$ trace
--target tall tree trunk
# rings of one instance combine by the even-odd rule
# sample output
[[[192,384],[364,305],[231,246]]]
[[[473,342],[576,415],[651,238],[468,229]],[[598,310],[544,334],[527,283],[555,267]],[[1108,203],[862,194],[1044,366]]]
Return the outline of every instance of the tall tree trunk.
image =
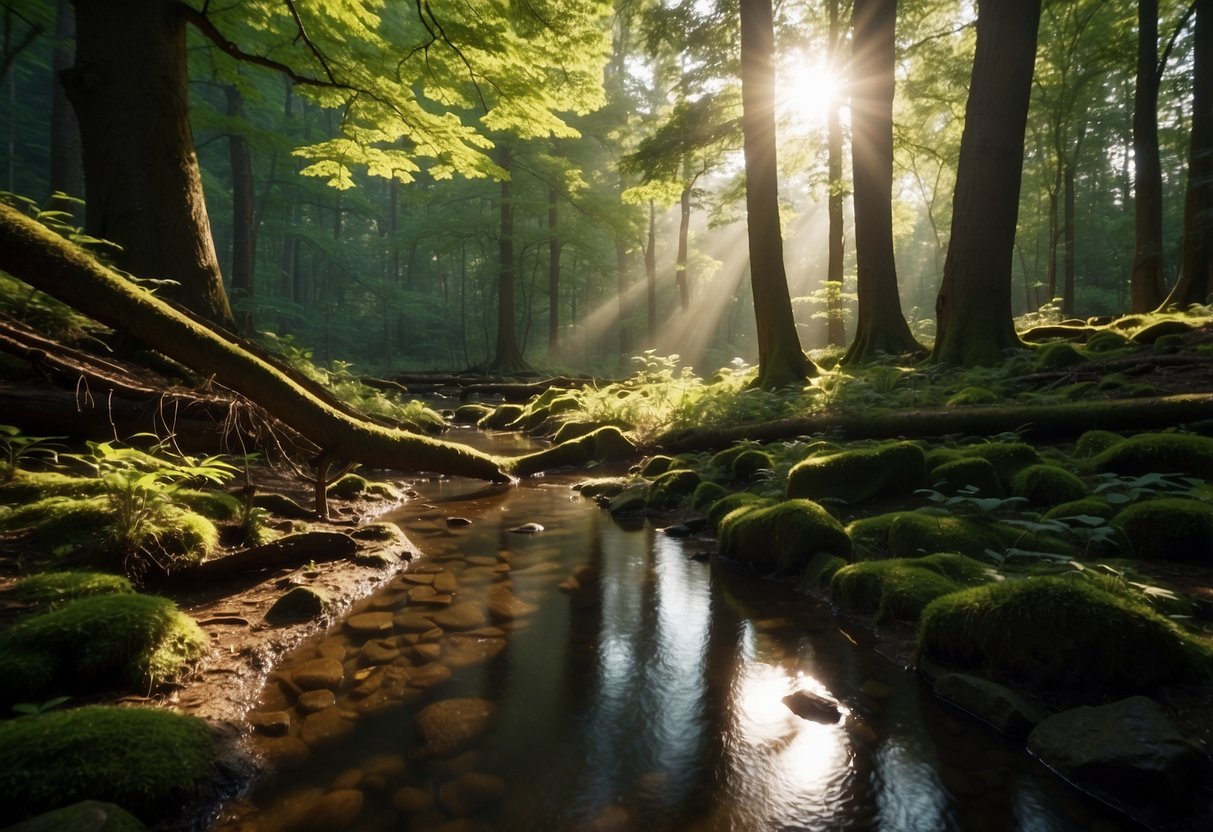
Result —
[[[71,43],[75,36],[75,15],[70,0],[57,0],[56,9],[55,42],[52,60],[52,83],[50,153],[50,188],[52,193],[59,192],[78,198],[84,197],[79,126],[60,77],[73,63]],[[71,204],[55,206],[74,215],[79,213],[78,206]]]
[[[562,243],[559,236],[558,223],[558,189],[551,187],[548,194],[548,210],[549,244],[548,275],[549,315],[548,324],[548,353],[550,359],[555,359],[559,353],[560,301],[560,279]]]
[[[226,328],[235,326],[214,248],[188,116],[186,23],[182,5],[161,0],[92,0],[76,3],[77,45],[75,66],[63,74],[66,89],[79,121],[87,192],[86,227],[91,235],[122,245],[114,260],[122,269],[147,278],[172,279],[179,284],[170,294],[190,310]]]
[[[254,331],[255,263],[256,236],[255,232],[254,187],[251,155],[246,138],[233,131],[229,136],[229,151],[232,179],[232,258],[231,279],[232,293],[239,301],[241,310],[237,316],[237,324],[241,333],[250,334]],[[237,119],[242,117],[243,98],[235,86],[226,86],[227,116]]]
[[[1195,28],[1193,43],[1193,109],[1189,151],[1188,185],[1185,198],[1184,229],[1179,278],[1166,301],[1167,305],[1207,304],[1213,291],[1213,0],[1196,0]]]
[[[1045,291],[1046,295],[1045,303],[1051,303],[1058,296],[1057,289],[1058,282],[1057,277],[1058,245],[1061,238],[1059,198],[1062,185],[1062,167],[1059,161],[1054,189],[1049,192],[1049,229],[1048,236]]]
[[[514,205],[511,180],[508,176],[500,182],[499,213],[500,217],[499,256],[498,311],[496,351],[489,368],[499,372],[513,372],[527,368],[518,347],[516,335],[515,302],[514,213]],[[498,149],[496,162],[509,174],[512,163],[512,152],[503,143]]]
[[[910,331],[901,310],[894,256],[892,221],[893,138],[892,108],[895,86],[895,33],[897,0],[854,0],[851,75],[852,147],[858,306],[857,329],[852,343],[842,362],[847,364],[869,362],[881,353],[892,355],[924,352]]]
[[[1072,151],[1065,159],[1064,176],[1065,198],[1064,202],[1063,247],[1064,275],[1062,313],[1065,318],[1072,318],[1075,314],[1075,280],[1076,264],[1075,231],[1076,169],[1086,131],[1086,124],[1082,123],[1079,127]]]
[[[680,217],[675,272],[675,277],[682,313],[690,310],[690,290],[688,268],[689,242],[689,229],[691,214],[691,200],[693,188],[693,183],[685,186],[680,194]]]
[[[629,281],[628,276],[627,247],[622,231],[616,231],[615,245],[616,263],[618,318],[618,362],[621,369],[626,368],[632,352],[629,327],[626,318],[628,310],[627,293]]]
[[[1139,24],[1136,79],[1132,120],[1134,182],[1135,240],[1130,279],[1130,312],[1143,313],[1157,308],[1164,298],[1163,221],[1162,179],[1158,131],[1158,97],[1161,78],[1158,69],[1158,0],[1139,0],[1138,9]]]
[[[827,281],[836,285],[833,290],[827,286],[827,343],[831,346],[845,345],[845,325],[841,293],[844,276],[844,223],[843,212],[845,196],[842,175],[843,136],[840,117],[841,103],[840,97],[836,95],[830,98],[827,107],[828,250]],[[838,0],[828,0],[829,21],[827,62],[831,72],[838,73],[840,69],[839,55],[843,34],[840,22]]]
[[[817,372],[803,352],[796,329],[786,277],[779,217],[774,106],[774,38],[771,0],[741,0],[740,8],[743,151],[745,164],[749,262],[758,341],[759,371],[755,384],[768,389],[802,382]]]
[[[648,344],[650,348],[656,345],[657,337],[657,299],[656,295],[657,283],[656,252],[656,224],[655,205],[654,200],[649,200],[648,232],[644,256],[646,277],[647,313],[647,330]]]
[[[1025,131],[1042,0],[978,0],[977,43],[958,164],[950,242],[940,291],[936,301],[937,335],[932,358],[936,362],[969,366],[994,364],[1002,360],[1004,349],[1021,346],[1012,322],[1011,272],[1022,169]]]

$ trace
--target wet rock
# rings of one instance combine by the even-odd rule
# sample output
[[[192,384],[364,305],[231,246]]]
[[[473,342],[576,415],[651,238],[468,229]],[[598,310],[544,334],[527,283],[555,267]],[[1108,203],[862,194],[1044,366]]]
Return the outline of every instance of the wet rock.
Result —
[[[312,587],[296,586],[276,600],[264,616],[266,621],[276,626],[322,618],[331,609],[331,601],[323,591]]]
[[[411,588],[408,592],[409,600],[415,602],[421,602],[433,597],[439,593],[432,587],[433,580],[428,584],[420,584]]]
[[[450,516],[444,519],[447,526],[452,528],[459,527],[463,527],[471,525],[472,521],[468,518],[457,516]]]
[[[529,522],[509,529],[510,533],[527,534],[533,534],[542,532],[546,529],[541,524],[533,522]]]
[[[510,621],[533,613],[537,607],[520,599],[507,588],[500,586],[491,587],[486,596],[486,607],[490,618],[497,622]]]
[[[336,698],[333,692],[327,689],[319,689],[306,692],[300,695],[297,704],[300,711],[306,714],[314,713],[332,707],[336,702]]]
[[[400,577],[405,582],[412,585],[427,585],[432,584],[435,578],[435,573],[413,572],[409,572]]]
[[[1157,703],[1143,696],[1134,696],[1108,705],[1080,707],[1051,716],[1041,722],[1028,737],[1028,749],[1051,768],[1076,785],[1115,805],[1120,805],[1134,814],[1160,807],[1173,808],[1186,806],[1208,786],[1213,767],[1208,757],[1177,730]]]
[[[322,658],[332,659],[339,662],[343,662],[347,654],[347,644],[343,638],[330,639],[318,645],[316,649],[317,655]]]
[[[442,662],[453,669],[458,669],[476,665],[496,656],[504,650],[506,643],[503,638],[491,638],[473,637],[462,635],[453,635],[448,639],[442,657]]]
[[[445,665],[436,662],[432,662],[414,669],[410,677],[410,685],[416,688],[424,689],[446,681],[451,677],[452,673],[451,669]]]
[[[842,718],[836,702],[809,691],[797,691],[783,698],[782,702],[795,714],[803,719],[826,724],[836,723]]]
[[[449,572],[443,572],[437,574],[432,585],[436,593],[441,593],[449,594],[457,591],[458,583],[455,575]]]
[[[473,629],[484,626],[489,622],[484,609],[480,604],[471,601],[454,604],[446,609],[433,613],[430,617],[435,624],[446,629],[461,630]]]
[[[367,777],[382,777],[389,780],[402,778],[406,772],[407,768],[405,760],[401,754],[381,753],[368,756],[360,762],[359,767]]]
[[[336,707],[330,707],[324,710],[309,715],[303,720],[300,730],[300,738],[310,746],[325,743],[342,738],[347,735],[353,730],[355,723],[351,715]]]
[[[434,806],[434,797],[430,788],[422,788],[407,786],[397,790],[392,797],[392,807],[405,814],[412,814],[430,809]]]
[[[631,816],[629,811],[621,805],[615,804],[603,808],[594,818],[589,821],[585,827],[586,832],[619,832],[631,828]]]
[[[393,617],[393,624],[399,630],[405,632],[423,632],[431,629],[434,625],[431,619],[428,616],[412,610],[398,613]]]
[[[433,642],[427,643],[420,643],[414,647],[414,652],[421,660],[431,662],[439,658],[442,653],[442,647],[440,643]]]
[[[5,832],[135,832],[146,828],[137,818],[115,804],[93,800],[86,800],[30,818],[16,825],[4,827]]]
[[[394,641],[390,639],[374,639],[366,643],[359,652],[359,661],[365,665],[378,665],[389,664],[401,655],[401,651],[396,646]]]
[[[876,699],[881,700],[887,699],[893,689],[888,685],[875,679],[867,679],[862,684],[859,689],[861,693]]]
[[[365,798],[362,792],[355,789],[340,789],[326,793],[312,803],[301,805],[282,826],[291,832],[326,832],[350,828],[362,809]]]
[[[247,720],[255,731],[270,737],[280,737],[288,734],[291,726],[291,718],[289,713],[285,711],[253,711],[248,713]]]
[[[505,781],[498,776],[475,772],[468,772],[441,786],[439,793],[439,802],[449,813],[457,817],[469,815],[486,806],[501,799],[506,791]]]
[[[309,746],[297,736],[284,736],[265,740],[258,745],[258,749],[273,767],[283,770],[297,769],[306,763],[311,754]]]
[[[372,637],[391,632],[393,625],[393,615],[389,612],[380,611],[362,613],[351,616],[345,621],[344,626],[347,631],[357,636],[364,637]]]
[[[331,787],[336,790],[354,789],[364,780],[364,773],[359,769],[348,769],[332,780]]]
[[[303,662],[295,666],[291,674],[291,678],[296,685],[303,690],[329,689],[334,690],[340,687],[344,679],[344,669],[341,663],[333,659],[320,658]]]
[[[496,713],[496,706],[488,700],[472,698],[454,698],[436,702],[422,709],[415,717],[414,724],[428,752],[441,755],[450,754],[462,750],[475,743],[487,730]]]
[[[666,535],[673,538],[685,538],[691,536],[692,532],[689,527],[684,524],[676,524],[662,529],[662,532]]]
[[[463,635],[470,636],[474,636],[484,638],[501,638],[505,636],[505,631],[497,627],[488,626],[468,631]]]
[[[427,773],[438,779],[452,779],[462,774],[476,770],[482,767],[483,755],[479,750],[468,750],[452,757],[438,758],[429,761],[426,766]]]
[[[378,672],[368,673],[360,678],[362,671],[354,677],[358,684],[350,691],[350,695],[354,698],[363,698],[377,691],[383,686],[384,676],[382,672]],[[378,670],[378,667],[372,670]]]
[[[939,677],[933,686],[936,695],[972,714],[1005,734],[1015,737],[1024,737],[1039,723],[1049,715],[1046,710],[1030,702],[1016,692],[983,678],[957,673],[950,673]]]

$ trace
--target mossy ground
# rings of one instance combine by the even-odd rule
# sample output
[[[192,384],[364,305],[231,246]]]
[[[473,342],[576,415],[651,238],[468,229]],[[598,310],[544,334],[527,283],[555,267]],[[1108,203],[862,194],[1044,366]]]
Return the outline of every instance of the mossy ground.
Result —
[[[846,608],[863,613],[874,614],[877,622],[892,620],[912,622],[917,620],[926,606],[935,599],[990,579],[991,571],[987,566],[963,555],[939,553],[919,558],[867,561],[844,566],[834,573],[829,585],[832,599]]]

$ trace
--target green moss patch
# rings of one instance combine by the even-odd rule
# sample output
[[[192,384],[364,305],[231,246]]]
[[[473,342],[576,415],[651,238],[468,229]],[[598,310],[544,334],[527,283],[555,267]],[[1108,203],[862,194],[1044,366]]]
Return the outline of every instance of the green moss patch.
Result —
[[[735,492],[726,495],[712,504],[708,511],[708,517],[710,526],[719,532],[722,522],[726,516],[739,509],[753,509],[769,505],[770,501],[756,494],[748,492]]]
[[[735,456],[732,461],[730,469],[732,480],[736,482],[748,483],[755,479],[760,471],[769,471],[773,466],[771,456],[761,451],[749,449]]]
[[[898,511],[859,519],[852,522],[846,527],[847,533],[851,537],[856,553],[864,557],[885,556],[889,550],[889,532],[894,521],[900,516],[914,513]]]
[[[1203,680],[1213,672],[1213,655],[1170,620],[1133,600],[1104,592],[1078,577],[1039,577],[984,585],[941,597],[924,609],[919,631],[918,652],[922,658],[980,672],[1038,690],[1088,692],[1101,699],[1145,691],[1158,683]]]
[[[965,446],[957,450],[962,457],[984,459],[992,464],[997,472],[1000,480],[1007,491],[1011,490],[1014,476],[1028,466],[1040,463],[1041,458],[1034,448],[1024,443],[1012,442],[993,442]]]
[[[698,511],[706,511],[715,503],[729,494],[728,490],[716,482],[702,482],[696,488],[691,497],[691,507]]]
[[[209,490],[180,489],[174,493],[174,500],[180,503],[191,510],[213,521],[234,521],[240,517],[243,507],[240,500],[234,496],[225,492]]]
[[[894,557],[911,558],[940,551],[961,553],[973,557],[980,557],[988,548],[999,552],[1004,546],[1004,539],[991,526],[967,518],[950,515],[929,514],[924,512],[902,512],[895,516],[888,528],[888,546]]]
[[[0,485],[0,504],[12,505],[22,503],[29,503],[53,496],[76,497],[94,496],[101,493],[105,485],[99,477],[78,477],[54,471],[38,472],[18,471],[12,480]]]
[[[161,710],[93,706],[0,722],[0,790],[5,796],[5,816],[12,821],[87,799],[114,802],[149,824],[174,819],[187,806],[196,805],[211,795],[216,757],[215,744],[208,727],[199,719]]]
[[[685,501],[702,481],[696,471],[685,469],[674,469],[666,472],[657,477],[651,484],[645,497],[650,507],[660,509],[673,507]]]
[[[180,612],[171,600],[155,596],[132,594],[115,594],[80,598],[53,610],[23,620],[0,635],[0,702],[39,701],[54,695],[69,693],[79,695],[112,688],[142,692],[175,678],[204,654],[210,642],[192,618]]]
[[[815,554],[822,552],[848,558],[852,549],[851,541],[841,524],[816,502],[803,499],[793,499],[769,507],[735,511],[724,518],[720,525],[720,548],[723,555],[751,565],[760,572],[791,572],[801,570]]]
[[[1130,343],[1129,339],[1119,333],[1112,330],[1102,330],[1093,334],[1087,341],[1085,346],[1088,352],[1101,354],[1111,352],[1128,347]]]
[[[1081,434],[1074,447],[1073,456],[1078,459],[1089,460],[1121,442],[1124,437],[1114,432],[1102,430],[1092,430]]]
[[[935,554],[923,558],[868,561],[847,565],[837,571],[830,582],[831,597],[837,603],[856,612],[874,614],[878,622],[893,620],[912,622],[917,620],[926,606],[935,599],[988,580],[988,568],[977,562],[960,554]]]
[[[954,494],[963,489],[976,489],[976,493],[982,496],[996,497],[1003,495],[1003,488],[997,471],[991,462],[985,459],[974,457],[955,459],[940,465],[930,474],[934,486],[944,493]]]
[[[504,430],[523,415],[524,409],[522,405],[507,403],[499,406],[490,413],[481,418],[477,425],[481,430]]]
[[[926,458],[921,446],[908,442],[897,442],[870,448],[859,449],[806,459],[795,465],[789,473],[787,490],[788,498],[840,499],[852,504],[885,496],[907,494],[926,484]]]
[[[1064,503],[1055,506],[1047,511],[1043,516],[1046,519],[1054,519],[1085,516],[1109,520],[1117,513],[1118,508],[1099,497],[1089,497]]]
[[[326,491],[329,496],[344,499],[353,499],[365,494],[370,484],[366,478],[354,473],[347,473],[327,485]]]
[[[561,467],[586,465],[594,462],[626,460],[636,455],[636,448],[618,427],[606,426],[578,438],[508,461],[511,471],[520,476],[526,476],[542,471]]]
[[[1213,479],[1213,438],[1203,436],[1172,433],[1150,433],[1130,437],[1100,453],[1093,458],[1093,467],[1100,472],[1137,476],[1151,473],[1170,473],[1185,474],[1206,479]]]
[[[128,578],[108,573],[88,572],[50,572],[31,576],[21,580],[6,593],[7,597],[20,602],[41,605],[57,604],[79,598],[97,595],[128,594],[134,591]]]
[[[669,470],[673,461],[672,457],[661,455],[657,455],[648,458],[641,464],[639,472],[644,477],[652,478],[660,475]]]
[[[457,424],[473,425],[478,423],[487,416],[493,412],[493,408],[479,403],[466,403],[455,409],[452,416],[452,421]]]
[[[1001,401],[1001,396],[997,393],[986,388],[978,387],[965,387],[958,391],[947,400],[946,405],[950,407],[976,406],[996,404]]]
[[[1055,342],[1040,348],[1036,358],[1036,369],[1043,371],[1064,368],[1087,362],[1091,359],[1084,355],[1073,344],[1066,342]]]
[[[1090,490],[1082,480],[1067,470],[1051,465],[1039,464],[1029,466],[1021,470],[1013,479],[1013,493],[1028,500],[1029,504],[1038,507],[1051,507],[1064,503],[1079,500],[1089,495]]]
[[[1128,553],[1144,560],[1162,559],[1192,561],[1213,565],[1213,505],[1197,500],[1181,498],[1162,498],[1139,503],[1127,507],[1113,518],[1112,523],[1121,533],[1128,545]]]

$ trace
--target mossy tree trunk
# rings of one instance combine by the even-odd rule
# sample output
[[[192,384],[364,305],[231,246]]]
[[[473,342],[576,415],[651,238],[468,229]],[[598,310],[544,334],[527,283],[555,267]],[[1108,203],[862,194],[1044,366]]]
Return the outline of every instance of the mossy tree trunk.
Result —
[[[742,114],[750,275],[755,313],[759,356],[759,373],[755,385],[768,389],[800,383],[817,372],[803,352],[796,329],[786,277],[779,217],[774,106],[774,38],[771,0],[740,0]]]
[[[377,466],[430,471],[498,481],[507,479],[493,459],[478,452],[376,424],[322,400],[266,360],[243,348],[237,339],[217,332],[99,264],[93,257],[11,208],[0,206],[0,268],[116,330],[137,334],[140,341],[255,402],[320,448],[322,461],[341,459]]]
[[[901,310],[894,257],[892,218],[893,143],[892,109],[895,85],[895,50],[896,0],[855,0],[853,5],[851,81],[852,145],[858,304],[857,328],[852,344],[843,359],[843,364],[861,364],[876,358],[878,353],[897,355],[924,352],[911,333]]]
[[[936,301],[937,335],[932,358],[935,362],[969,367],[1002,362],[1005,350],[1022,345],[1015,333],[1012,316],[1011,274],[1024,150],[1024,139],[1042,0],[980,0],[978,4],[977,43],[957,170],[951,234],[941,287]]]

